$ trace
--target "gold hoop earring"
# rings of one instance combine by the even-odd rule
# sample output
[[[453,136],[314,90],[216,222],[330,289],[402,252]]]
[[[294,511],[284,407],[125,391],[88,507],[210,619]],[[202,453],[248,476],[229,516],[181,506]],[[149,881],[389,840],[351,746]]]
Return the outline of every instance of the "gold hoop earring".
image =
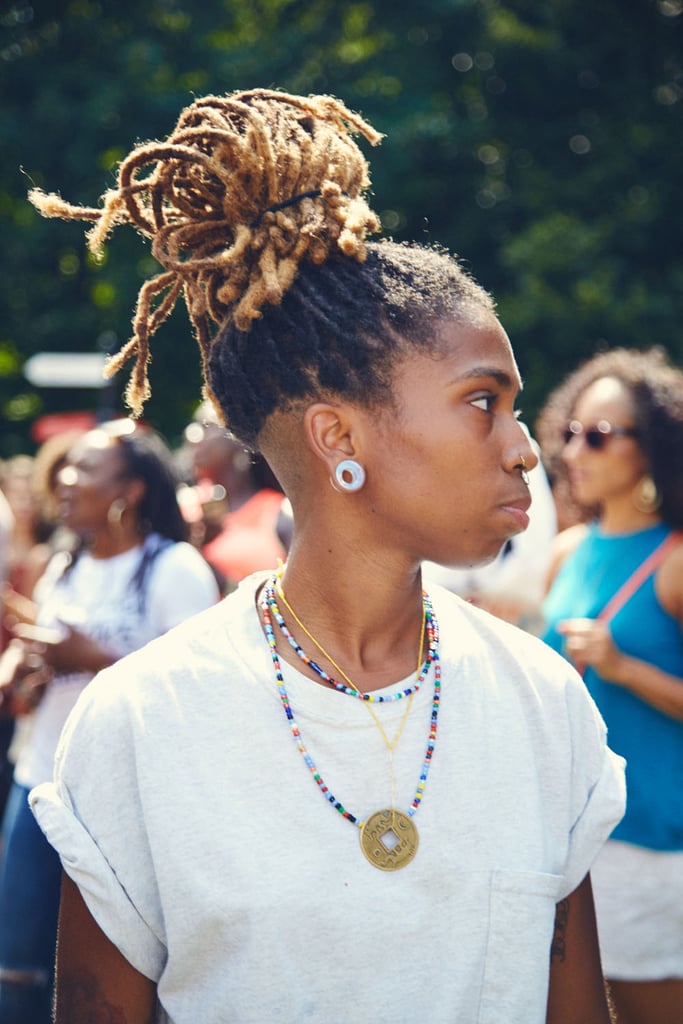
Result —
[[[107,514],[107,521],[109,525],[113,527],[120,526],[123,515],[127,508],[126,502],[121,498],[113,500],[108,509]]]
[[[661,507],[661,496],[652,477],[646,474],[637,484],[632,493],[632,501],[637,511],[646,514],[653,514]]]

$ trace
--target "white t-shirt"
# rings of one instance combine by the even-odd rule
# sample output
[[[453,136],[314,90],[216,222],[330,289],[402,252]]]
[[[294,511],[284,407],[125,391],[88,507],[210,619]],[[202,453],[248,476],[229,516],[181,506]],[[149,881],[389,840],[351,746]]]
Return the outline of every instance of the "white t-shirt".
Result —
[[[424,797],[415,817],[420,846],[412,863],[394,872],[379,871],[361,854],[359,830],[326,802],[297,748],[279,697],[271,657],[257,617],[254,576],[220,604],[103,672],[84,693],[62,736],[54,782],[32,792],[32,809],[101,927],[135,967],[158,983],[159,1020],[180,1024],[349,1023],[544,1024],[555,904],[579,885],[624,808],[623,762],[606,748],[604,726],[578,675],[543,643],[436,587],[432,596],[441,632],[442,692],[437,740]],[[360,820],[391,804],[392,785],[385,744],[363,701],[320,686],[285,663],[282,670],[304,744],[332,793]],[[412,802],[425,754],[433,696],[432,675],[416,695],[393,757],[397,807],[406,811]],[[391,739],[405,712],[405,700],[373,705]]]
[[[152,534],[139,546],[111,558],[98,559],[85,552],[80,555],[72,569],[64,574],[64,555],[54,556],[37,588],[36,597],[39,603],[38,623],[42,626],[56,627],[71,626],[100,643],[119,658],[140,647],[190,616],[205,609],[218,600],[219,594],[214,575],[200,554],[188,543],[164,543],[160,535]],[[54,756],[61,730],[80,693],[93,678],[91,671],[57,674],[50,682],[34,714],[28,737],[21,747],[14,776],[19,784],[29,788],[52,778]],[[158,547],[162,548],[151,561],[148,575],[140,588],[131,584],[145,552],[149,554]]]

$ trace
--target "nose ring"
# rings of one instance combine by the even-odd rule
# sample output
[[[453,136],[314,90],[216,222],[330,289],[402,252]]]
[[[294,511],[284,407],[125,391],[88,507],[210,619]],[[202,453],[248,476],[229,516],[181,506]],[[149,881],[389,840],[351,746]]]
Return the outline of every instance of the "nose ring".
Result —
[[[529,484],[529,478],[526,465],[525,459],[520,452],[518,465],[520,466],[521,470],[521,476],[524,483],[528,486]]]

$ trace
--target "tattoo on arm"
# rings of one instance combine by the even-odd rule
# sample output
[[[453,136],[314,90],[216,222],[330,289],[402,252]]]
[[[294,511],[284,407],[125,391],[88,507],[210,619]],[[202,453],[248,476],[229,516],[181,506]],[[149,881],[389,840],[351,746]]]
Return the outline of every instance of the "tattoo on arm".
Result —
[[[550,952],[550,958],[551,962],[564,962],[566,957],[566,934],[569,916],[569,899],[568,898],[559,902],[556,906],[556,911],[553,935]]]
[[[71,972],[66,978],[60,979],[57,1003],[57,1020],[75,1024],[126,1024],[126,1015],[122,1008],[113,1005],[103,998],[95,976],[85,971],[77,974]]]

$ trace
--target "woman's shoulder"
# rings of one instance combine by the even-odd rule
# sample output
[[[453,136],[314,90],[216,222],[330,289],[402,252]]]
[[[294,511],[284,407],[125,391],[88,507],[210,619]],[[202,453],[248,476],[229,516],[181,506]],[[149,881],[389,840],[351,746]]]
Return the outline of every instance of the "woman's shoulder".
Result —
[[[548,588],[552,583],[560,569],[567,559],[574,553],[589,534],[590,530],[589,523],[577,523],[567,528],[558,534],[552,543],[548,571]]]
[[[590,524],[581,522],[570,526],[558,533],[553,542],[553,548],[558,554],[566,556],[573,552],[578,546],[588,535],[590,531]]]
[[[147,550],[153,554],[159,564],[171,564],[175,562],[187,564],[197,564],[204,563],[204,558],[194,545],[184,540],[176,541],[164,538],[157,534],[150,534],[146,541]]]
[[[154,555],[154,571],[157,575],[166,576],[173,574],[185,574],[190,573],[207,579],[210,577],[215,578],[206,560],[198,549],[187,541],[165,541],[160,537],[156,544],[151,545],[152,552],[157,551]]]

